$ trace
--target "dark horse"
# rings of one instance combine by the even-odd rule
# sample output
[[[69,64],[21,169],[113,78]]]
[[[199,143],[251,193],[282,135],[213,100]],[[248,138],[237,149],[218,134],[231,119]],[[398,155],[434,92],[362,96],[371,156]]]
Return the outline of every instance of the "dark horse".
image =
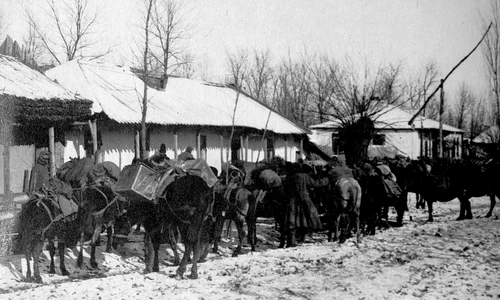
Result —
[[[500,167],[497,162],[491,162],[484,164],[470,160],[460,160],[436,159],[433,163],[430,173],[421,161],[415,162],[410,166],[412,174],[411,180],[418,182],[421,189],[419,192],[427,202],[428,205],[429,217],[428,221],[433,222],[433,210],[432,203],[436,201],[445,202],[450,201],[456,198],[460,201],[460,213],[457,220],[468,219],[472,218],[471,204],[469,199],[472,197],[479,197],[489,195],[491,203],[489,211],[485,217],[490,217],[496,203],[495,196],[500,196],[500,186],[496,184],[495,179],[498,174]]]
[[[107,230],[107,235],[108,241],[106,245],[106,252],[112,252],[112,247],[111,249],[113,234],[113,223],[123,212],[120,206],[123,206],[122,202],[119,197],[112,191],[110,186],[104,185],[94,185],[84,189],[81,202],[83,229],[80,236],[80,250],[77,261],[77,266],[81,267],[83,263],[83,243],[87,238],[86,234],[90,234],[90,244],[91,248],[90,259],[90,264],[92,268],[97,268],[98,266],[95,255],[96,245],[99,240],[103,225]]]
[[[213,252],[216,253],[218,250],[218,241],[222,232],[224,220],[230,220],[235,223],[238,233],[239,242],[237,247],[233,252],[232,256],[236,257],[241,251],[245,235],[244,228],[245,221],[248,228],[248,240],[251,247],[251,251],[255,251],[255,243],[256,219],[256,200],[253,194],[244,187],[237,187],[233,189],[225,190],[224,195],[220,194],[223,200],[223,206],[216,213],[216,229]]]
[[[44,245],[46,238],[49,242],[49,251],[51,260],[49,273],[54,274],[55,270],[54,261],[55,249],[53,241],[57,236],[58,240],[58,249],[60,260],[60,268],[62,275],[66,276],[70,275],[65,266],[64,257],[66,247],[71,247],[76,246],[82,222],[79,214],[64,217],[62,212],[57,202],[58,194],[51,191],[43,190],[34,194],[28,202],[24,204],[20,214],[20,228],[18,240],[27,260],[27,268],[26,281],[42,282],[39,269],[39,257]],[[33,275],[31,272],[30,263],[31,257],[33,260]]]
[[[332,232],[334,233],[333,240],[338,239],[339,243],[343,243],[348,237],[350,233],[352,222],[355,222],[356,226],[357,243],[360,243],[360,222],[359,218],[360,214],[361,200],[362,192],[359,184],[354,178],[340,178],[336,183],[332,183],[330,187],[330,197],[325,204],[329,220],[328,242],[332,240]]]
[[[140,211],[145,214],[143,223],[145,230],[145,236],[144,240],[145,248],[145,272],[159,272],[159,262],[158,253],[162,238],[162,234],[170,227],[178,227],[185,250],[177,271],[177,278],[182,278],[190,258],[191,253],[193,254],[192,259],[191,278],[195,279],[198,277],[197,264],[200,257],[207,248],[210,234],[213,232],[215,223],[211,215],[213,202],[214,192],[201,177],[192,175],[185,175],[177,178],[167,186],[164,192],[156,199],[157,203],[143,201],[141,205],[144,208]],[[120,222],[128,222],[127,214]]]

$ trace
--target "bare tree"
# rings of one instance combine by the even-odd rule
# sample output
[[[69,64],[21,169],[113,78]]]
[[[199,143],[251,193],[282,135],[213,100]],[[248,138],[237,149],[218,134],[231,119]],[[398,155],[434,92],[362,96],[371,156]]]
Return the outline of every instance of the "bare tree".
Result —
[[[495,0],[490,0],[491,9],[489,11],[489,15],[483,18],[483,28],[486,29],[492,21],[491,29],[489,33],[486,37],[483,44],[482,50],[488,73],[492,95],[491,98],[493,111],[494,123],[498,126],[500,126],[500,3]]]
[[[187,49],[183,42],[187,37],[187,33],[188,27],[185,23],[187,6],[184,2],[177,0],[166,0],[162,1],[153,1],[151,20],[152,45],[151,50],[151,54],[154,58],[156,63],[161,71],[161,87],[165,90],[168,80],[168,75],[181,68],[189,74],[191,70],[192,62],[192,55],[186,53]]]
[[[142,72],[144,76],[143,81],[144,81],[143,90],[142,104],[141,133],[141,158],[146,160],[147,156],[146,139],[147,130],[146,126],[146,122],[148,103],[148,85],[150,76],[149,71],[149,67],[151,63],[150,50],[150,30],[153,7],[155,0],[145,0],[145,6],[146,8],[144,17],[145,21],[143,31],[144,29],[144,44],[142,60],[143,66]]]
[[[55,2],[56,1],[46,0],[45,7],[40,7],[37,12],[41,11],[47,21],[46,23],[42,22],[34,11],[26,9],[27,20],[30,28],[40,41],[51,58],[59,64],[79,57],[94,58],[98,58],[103,56],[110,52],[110,48],[103,50],[96,48],[99,41],[98,29],[100,16],[97,8],[91,8],[90,0],[67,0]]]
[[[467,129],[467,123],[469,120],[469,116],[471,115],[471,111],[475,102],[475,95],[471,92],[469,87],[463,82],[460,86],[458,93],[458,101],[456,101],[453,107],[453,115],[454,119],[452,124],[461,129]]]
[[[328,104],[333,102],[332,96],[334,97],[336,87],[333,79],[336,77],[335,73],[339,72],[339,68],[336,62],[335,62],[325,55],[321,55],[317,60],[314,56],[309,61],[311,62],[308,64],[309,70],[308,77],[309,86],[309,92],[311,96],[311,111],[317,115],[317,121],[320,123],[327,121],[327,116],[330,108]]]
[[[246,79],[246,85],[248,89],[250,95],[262,103],[269,105],[272,103],[270,98],[272,94],[271,90],[272,86],[273,78],[273,69],[271,61],[271,55],[268,49],[264,51],[253,50],[253,55],[250,59],[248,70],[248,75]]]
[[[486,106],[483,104],[487,101],[482,98],[474,98],[472,103],[470,119],[469,126],[469,134],[472,140],[473,139],[489,127],[486,125],[491,116],[488,116]]]

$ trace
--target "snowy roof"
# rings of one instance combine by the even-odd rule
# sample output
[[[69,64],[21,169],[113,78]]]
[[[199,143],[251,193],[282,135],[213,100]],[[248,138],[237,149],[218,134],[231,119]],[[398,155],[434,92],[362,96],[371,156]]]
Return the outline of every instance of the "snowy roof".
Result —
[[[53,98],[69,100],[75,100],[75,95],[53,81],[43,74],[25,65],[13,57],[0,54],[0,94],[10,95],[18,97],[22,97],[34,100],[35,99],[49,99]]]
[[[75,94],[67,90],[47,77],[43,74],[25,65],[15,58],[4,55],[0,55],[0,102],[1,118],[15,119],[19,122],[49,121],[53,122],[80,119],[90,115],[90,101],[78,98]]]
[[[141,104],[144,86],[143,81],[128,68],[118,66],[103,62],[91,62],[80,60],[75,60],[46,71],[47,76],[57,81],[70,90],[84,97],[93,101],[93,113],[103,112],[110,118],[120,123],[141,123]],[[170,125],[232,126],[233,122],[232,118],[237,94],[236,90],[230,87],[182,78],[169,77],[167,87],[165,91],[148,88],[148,101],[147,122],[155,124]],[[301,127],[243,93],[240,93],[234,120],[234,125],[262,130],[266,128],[270,131],[283,134],[305,134],[308,130]],[[267,120],[270,112],[269,123]]]
[[[473,143],[494,143],[498,141],[500,136],[500,132],[497,126],[491,126],[472,140]]]
[[[412,126],[408,124],[409,120],[413,117],[413,115],[396,106],[388,105],[375,115],[373,117],[375,120],[375,128],[379,130],[407,130],[424,128],[425,129],[439,129],[439,122],[434,120],[419,116],[414,121]],[[329,121],[319,124],[310,126],[310,129],[334,129],[340,126],[340,120],[332,120],[334,121]],[[458,128],[446,124],[442,124],[443,131],[457,133],[463,133],[464,131]]]

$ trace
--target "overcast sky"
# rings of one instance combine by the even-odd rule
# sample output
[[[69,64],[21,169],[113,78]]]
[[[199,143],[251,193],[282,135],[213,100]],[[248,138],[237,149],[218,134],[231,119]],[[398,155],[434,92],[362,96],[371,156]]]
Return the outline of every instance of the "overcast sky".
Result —
[[[476,44],[483,34],[481,15],[489,10],[489,0],[290,0],[193,0],[190,4],[192,8],[186,18],[191,24],[190,47],[198,62],[208,68],[213,78],[223,80],[225,53],[237,49],[269,49],[277,61],[289,51],[294,55],[306,49],[311,53],[325,53],[342,61],[346,55],[354,59],[366,59],[374,65],[381,63],[395,63],[403,61],[408,72],[421,69],[431,59],[437,63],[441,76],[445,76]],[[102,7],[106,17],[106,39],[118,45],[117,49],[127,57],[132,39],[131,35],[137,23],[137,0],[105,0]],[[483,93],[487,87],[482,53],[477,50],[449,79],[445,90],[455,95],[459,83],[466,82],[477,94]],[[20,3],[34,3],[42,0],[0,0],[7,15],[11,35],[19,38],[25,31]]]

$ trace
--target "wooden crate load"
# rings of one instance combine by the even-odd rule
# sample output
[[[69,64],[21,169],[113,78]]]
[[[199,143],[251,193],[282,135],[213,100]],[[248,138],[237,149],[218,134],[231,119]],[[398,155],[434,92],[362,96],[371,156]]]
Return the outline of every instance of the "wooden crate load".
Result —
[[[120,174],[120,176],[113,191],[127,199],[134,200],[152,201],[156,196],[156,192],[159,182],[160,177],[162,176],[162,172],[157,172],[143,164],[136,164],[130,165],[124,167]]]

